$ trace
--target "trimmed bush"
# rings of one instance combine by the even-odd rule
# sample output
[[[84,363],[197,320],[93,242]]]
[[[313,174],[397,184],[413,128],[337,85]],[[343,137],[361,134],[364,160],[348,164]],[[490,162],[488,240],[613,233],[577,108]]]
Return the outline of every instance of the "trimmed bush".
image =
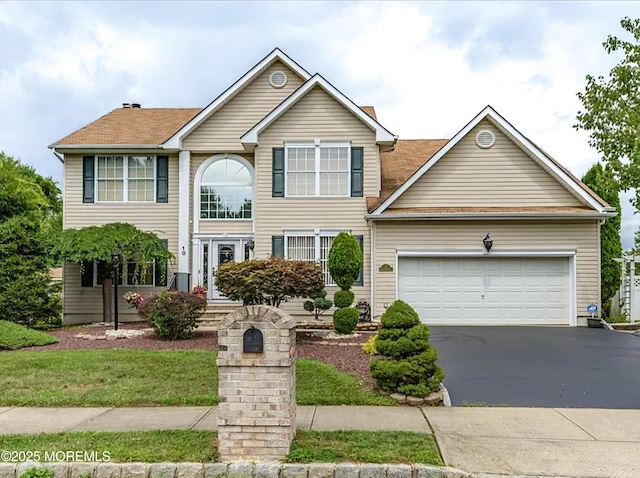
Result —
[[[317,321],[321,315],[333,306],[333,301],[326,299],[327,293],[323,288],[311,299],[313,300],[308,300],[303,303],[303,308],[312,314]]]
[[[355,295],[352,291],[348,290],[339,290],[334,293],[334,301],[337,308],[343,308],[350,307],[354,301]]]
[[[379,353],[375,345],[375,341],[377,338],[377,334],[373,335],[363,344],[362,349],[366,354],[371,355],[376,355]]]
[[[233,262],[227,262],[218,268],[215,275],[215,284],[218,290],[228,299],[236,301],[242,301],[244,305],[264,304],[279,307],[281,303],[287,301],[292,298],[316,296],[324,287],[324,278],[322,269],[319,265],[303,261],[293,261],[277,257],[271,257],[264,260],[251,260],[237,263]]]
[[[430,333],[428,327],[420,322],[417,314],[407,303],[397,300],[386,310],[381,319],[381,327],[374,342],[374,347],[381,356],[372,358],[370,367],[372,376],[382,390],[421,397],[438,390],[440,382],[445,378],[442,369],[436,364],[437,358],[437,352],[429,343]]]
[[[197,319],[204,313],[207,304],[206,300],[187,292],[167,290],[144,300],[138,308],[139,315],[144,318],[155,331],[157,339],[166,340],[176,340],[193,337],[191,333],[198,326]]]
[[[0,350],[16,350],[24,347],[39,346],[57,343],[58,339],[53,336],[40,331],[34,330],[28,328],[8,321],[0,320]]]
[[[348,307],[339,309],[334,312],[334,326],[336,333],[341,334],[351,334],[355,329],[358,322],[359,317],[359,313],[357,309]]]
[[[334,239],[327,258],[327,266],[331,276],[336,284],[343,290],[349,290],[353,284],[358,278],[363,265],[363,255],[358,242],[354,236],[345,232],[340,232]]]

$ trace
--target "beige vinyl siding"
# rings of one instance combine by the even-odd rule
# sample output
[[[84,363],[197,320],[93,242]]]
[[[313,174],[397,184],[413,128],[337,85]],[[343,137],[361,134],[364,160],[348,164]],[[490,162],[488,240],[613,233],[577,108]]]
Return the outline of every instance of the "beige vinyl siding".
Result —
[[[282,147],[285,142],[317,139],[350,141],[352,145],[364,147],[364,196],[377,194],[377,168],[379,152],[375,142],[375,133],[340,104],[318,87],[309,92],[259,136],[259,145],[255,153],[257,186],[256,207],[256,257],[263,258],[271,254],[271,236],[283,236],[285,230],[310,230],[316,229],[337,231],[345,230],[364,237],[364,286],[353,287],[356,298],[370,300],[370,244],[369,229],[364,218],[367,211],[365,198],[272,198],[272,147]],[[301,319],[310,319],[310,315],[302,309],[301,301],[297,300],[283,305],[285,310]],[[326,290],[332,295],[336,288],[330,287]],[[331,320],[331,316],[326,314],[326,320]]]
[[[489,231],[494,242],[492,251],[521,250],[576,250],[577,315],[586,316],[586,308],[589,303],[599,303],[600,293],[600,256],[598,240],[598,221],[531,221],[417,221],[413,222],[401,221],[377,221],[375,228],[376,234],[375,238],[376,250],[375,260],[376,274],[376,303],[375,316],[380,316],[384,311],[384,304],[393,302],[396,298],[396,280],[397,274],[396,253],[397,249],[413,249],[417,250],[438,249],[482,250],[482,239]],[[384,264],[393,266],[393,271],[381,272],[377,269]]]
[[[229,233],[253,233],[253,221],[249,220],[200,220],[199,227],[199,233],[203,234],[210,233],[214,234]]]
[[[278,60],[239,92],[226,104],[205,121],[183,140],[183,147],[192,151],[233,152],[240,152],[245,150],[238,139],[286,98],[302,85],[303,81],[300,77]],[[276,70],[284,71],[288,78],[287,84],[282,88],[273,88],[269,83],[269,75]]]
[[[169,156],[169,203],[82,203],[82,155],[65,155],[64,181],[63,228],[79,228],[91,225],[102,225],[114,222],[128,222],[143,230],[152,231],[163,239],[167,239],[170,251],[177,257],[178,249],[178,156]],[[65,324],[82,323],[100,320],[102,316],[101,287],[92,288],[80,286],[80,270],[77,264],[66,263],[64,269],[64,294],[63,303]],[[121,298],[120,309],[123,319],[129,313],[129,319],[136,320],[135,311],[128,309],[126,304]],[[137,290],[144,294],[166,289],[141,286],[137,288],[124,286],[125,290]],[[170,280],[177,265],[169,263],[168,280]]]
[[[396,208],[427,207],[483,207],[526,206],[584,206],[582,202],[536,161],[529,156],[510,139],[487,120],[483,120],[393,203],[391,207]],[[491,130],[495,135],[496,139],[494,147],[483,149],[476,146],[475,137],[479,130]]]

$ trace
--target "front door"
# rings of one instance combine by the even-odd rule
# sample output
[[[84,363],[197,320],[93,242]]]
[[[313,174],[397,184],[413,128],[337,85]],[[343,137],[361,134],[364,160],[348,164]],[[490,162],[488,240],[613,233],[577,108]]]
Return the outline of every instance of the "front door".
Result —
[[[244,241],[237,239],[224,240],[222,239],[203,239],[201,242],[201,261],[203,277],[203,284],[208,288],[208,300],[225,300],[224,296],[220,295],[215,287],[214,282],[215,273],[218,267],[226,262],[233,262],[245,260],[241,255],[241,248]]]

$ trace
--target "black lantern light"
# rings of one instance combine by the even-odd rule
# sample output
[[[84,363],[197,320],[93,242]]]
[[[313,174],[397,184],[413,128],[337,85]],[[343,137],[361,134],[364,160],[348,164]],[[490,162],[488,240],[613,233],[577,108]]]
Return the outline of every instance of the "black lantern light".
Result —
[[[483,242],[484,247],[488,253],[491,249],[493,244],[493,240],[490,238],[490,234],[488,232],[487,235],[484,237]]]
[[[121,255],[120,251],[116,248],[111,252],[113,271],[114,295],[114,329],[118,331],[118,290],[119,268],[121,260]]]

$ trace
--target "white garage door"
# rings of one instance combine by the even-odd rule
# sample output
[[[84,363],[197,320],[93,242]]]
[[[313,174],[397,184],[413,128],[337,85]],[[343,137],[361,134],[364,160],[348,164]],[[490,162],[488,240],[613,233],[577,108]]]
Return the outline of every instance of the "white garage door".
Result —
[[[514,258],[481,257],[477,258],[399,258],[398,284],[399,298],[412,306],[425,323],[443,325],[504,325],[557,324],[568,325],[570,321],[570,286],[568,258]]]

